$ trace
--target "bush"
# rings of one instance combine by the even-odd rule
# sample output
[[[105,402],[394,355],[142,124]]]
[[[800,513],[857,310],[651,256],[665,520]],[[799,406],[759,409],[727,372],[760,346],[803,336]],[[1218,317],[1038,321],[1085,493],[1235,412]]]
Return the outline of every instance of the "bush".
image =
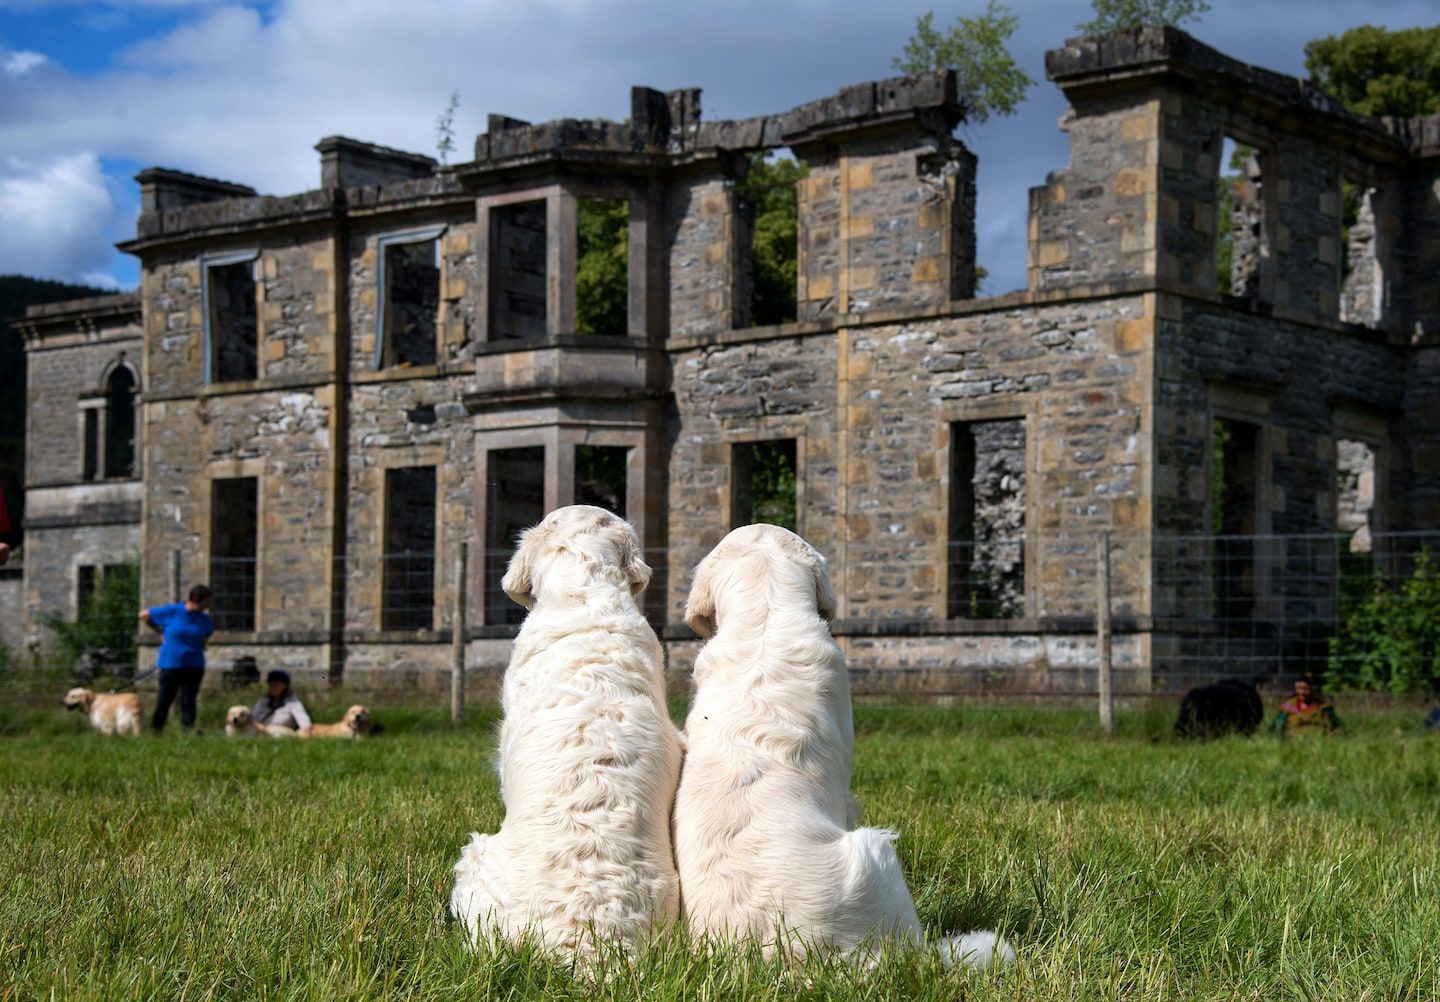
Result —
[[[1343,569],[1339,607],[1341,632],[1330,639],[1328,670],[1330,684],[1347,688],[1403,694],[1432,690],[1440,679],[1440,570],[1425,547],[1418,553],[1412,574],[1397,585],[1389,584],[1371,556],[1351,559],[1349,568]]]
[[[53,615],[41,617],[41,622],[55,634],[59,649],[68,662],[74,663],[89,651],[104,649],[109,652],[108,660],[115,665],[117,674],[132,674],[136,659],[139,601],[139,565],[134,561],[107,567],[92,595],[82,602],[78,616],[72,621]]]

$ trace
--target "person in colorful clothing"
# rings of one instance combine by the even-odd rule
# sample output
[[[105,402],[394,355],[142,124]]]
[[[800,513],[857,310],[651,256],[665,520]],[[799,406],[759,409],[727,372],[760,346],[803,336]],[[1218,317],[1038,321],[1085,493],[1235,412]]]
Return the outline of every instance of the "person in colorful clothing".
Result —
[[[152,728],[158,732],[164,728],[172,702],[179,696],[181,727],[192,729],[196,718],[198,693],[203,679],[206,645],[215,628],[207,610],[213,596],[208,585],[196,584],[190,591],[187,601],[143,609],[138,619],[163,637],[156,660],[159,674],[157,703],[152,718]]]
[[[1296,681],[1292,696],[1282,704],[1279,712],[1272,722],[1271,729],[1286,738],[1319,734],[1324,735],[1341,733],[1343,728],[1331,703],[1321,693],[1318,681],[1310,676],[1303,676]]]

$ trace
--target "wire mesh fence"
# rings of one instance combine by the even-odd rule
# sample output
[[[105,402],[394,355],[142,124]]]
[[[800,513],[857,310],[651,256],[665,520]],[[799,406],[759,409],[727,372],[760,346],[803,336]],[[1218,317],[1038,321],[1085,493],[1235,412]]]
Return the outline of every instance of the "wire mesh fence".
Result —
[[[1228,676],[1287,686],[1296,675],[1313,674],[1335,688],[1423,694],[1440,685],[1440,533],[1173,536],[1135,533],[899,545],[891,551],[848,545],[828,554],[840,607],[834,629],[866,691],[941,695],[979,693],[1047,697],[1095,694],[1109,677],[1116,698],[1171,692]],[[525,609],[502,591],[510,548],[472,549],[462,574],[452,548],[347,556],[295,570],[251,558],[212,558],[187,568],[186,587],[203,577],[214,591],[208,685],[255,691],[267,671],[281,667],[323,689],[337,686],[375,701],[448,701],[457,666],[470,673],[475,693],[492,692]],[[5,668],[38,670],[66,683],[118,687],[154,665],[156,637],[136,620],[139,609],[169,601],[179,582],[144,581],[132,564],[108,566],[77,580],[74,606],[34,617],[29,642],[4,648]],[[681,620],[696,554],[679,548],[646,550],[654,576],[641,604],[682,668],[695,647]],[[452,626],[463,608],[465,624],[458,644]]]

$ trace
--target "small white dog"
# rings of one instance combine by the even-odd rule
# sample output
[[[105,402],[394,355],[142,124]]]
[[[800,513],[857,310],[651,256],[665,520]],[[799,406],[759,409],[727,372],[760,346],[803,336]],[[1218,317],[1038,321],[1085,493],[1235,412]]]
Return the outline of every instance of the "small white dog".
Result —
[[[87,713],[94,730],[105,735],[138,736],[141,732],[143,714],[139,696],[133,692],[121,693],[97,694],[87,688],[77,687],[68,691],[63,700],[64,707],[68,710],[82,710]]]
[[[817,947],[847,952],[883,938],[919,944],[925,936],[893,846],[894,832],[869,827],[850,831],[857,814],[850,792],[854,739],[848,675],[843,655],[828,630],[836,608],[823,557],[800,537],[780,527],[762,524],[735,529],[699,565],[686,609],[687,624],[707,642],[694,662],[695,695],[686,725],[686,754],[675,806],[675,841],[684,915],[695,930],[724,937],[756,936],[770,948],[798,958]],[[1010,948],[988,931],[948,940],[940,947],[947,957],[982,966],[994,958],[1012,959]]]
[[[677,917],[680,898],[669,827],[682,756],[680,737],[667,714],[661,647],[635,600],[652,576],[631,525],[600,507],[570,506],[555,511],[523,534],[501,585],[510,597],[530,610],[517,636],[503,682],[498,757],[505,817],[497,835],[473,834],[456,866],[451,908],[475,937],[491,930],[512,941],[528,933],[552,950],[565,954],[589,954],[596,938],[630,944]]]
[[[277,738],[294,737],[296,732],[287,727],[270,727],[255,721],[251,709],[242,705],[233,705],[227,711],[225,729],[226,735],[232,737],[254,737],[265,735]]]

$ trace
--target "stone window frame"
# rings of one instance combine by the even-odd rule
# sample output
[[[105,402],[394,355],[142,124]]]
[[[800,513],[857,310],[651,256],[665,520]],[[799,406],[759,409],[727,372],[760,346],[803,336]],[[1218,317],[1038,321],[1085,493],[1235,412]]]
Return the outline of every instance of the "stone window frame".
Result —
[[[140,479],[140,373],[124,351],[105,365],[97,388],[92,388],[77,397],[80,471],[77,479],[83,483],[117,482]],[[109,429],[108,384],[118,369],[127,369],[135,385],[135,428],[136,434],[134,468],[130,474],[123,476],[108,476],[105,471]],[[97,425],[92,454],[89,447],[87,426],[92,414]]]
[[[1226,138],[1254,149],[1261,165],[1260,211],[1261,215],[1260,258],[1255,295],[1248,297],[1235,297],[1230,291],[1223,294],[1255,304],[1273,304],[1275,300],[1275,286],[1277,274],[1277,255],[1276,238],[1280,221],[1277,192],[1279,179],[1274,173],[1276,137],[1266,132],[1260,131],[1243,122],[1226,119],[1218,128],[1213,141],[1216,159],[1213,177],[1217,182],[1227,168],[1222,158]],[[1217,197],[1210,255],[1212,275],[1218,255],[1222,222],[1219,218],[1219,202]],[[1267,154],[1272,168],[1272,176],[1267,177],[1265,171]],[[1232,277],[1234,264],[1232,256]]]
[[[433,444],[381,451],[367,472],[372,479],[364,488],[376,499],[374,559],[378,568],[372,583],[367,589],[368,611],[373,617],[374,629],[388,637],[412,638],[432,635],[447,626],[446,617],[453,604],[453,593],[447,586],[445,562],[440,554],[450,552],[454,543],[447,539],[444,512],[444,499],[453,475],[445,456],[445,445]],[[434,591],[435,612],[432,629],[407,630],[383,629],[384,579],[384,549],[388,531],[388,499],[386,492],[387,470],[434,466],[436,482]],[[472,570],[477,558],[472,554],[470,562]]]
[[[805,537],[807,529],[806,509],[809,424],[805,420],[787,416],[763,419],[757,425],[724,433],[723,460],[727,484],[722,494],[721,517],[721,537],[731,531],[734,524],[735,482],[735,446],[789,439],[795,440],[796,510],[796,534]]]
[[[373,372],[390,368],[383,365],[385,346],[386,289],[385,250],[393,245],[435,241],[435,250],[439,292],[437,299],[436,334],[436,362],[442,358],[441,344],[443,333],[442,315],[444,311],[445,259],[443,238],[450,224],[438,224],[432,226],[379,235],[376,239],[376,280],[375,339],[370,368]]]
[[[940,524],[943,530],[937,534],[934,558],[942,571],[937,576],[938,590],[935,596],[935,607],[948,613],[951,577],[948,547],[951,539],[950,512],[950,475],[954,446],[953,428],[957,424],[1019,419],[1024,422],[1025,440],[1026,492],[1024,546],[1024,607],[1021,615],[999,621],[1013,623],[1034,619],[1040,606],[1039,581],[1040,550],[1036,529],[1040,523],[1041,509],[1038,488],[1041,482],[1040,438],[1036,432],[1040,425],[1041,401],[1036,393],[992,398],[956,399],[944,401],[937,415],[943,426],[943,444],[937,451]],[[942,616],[940,620],[950,623],[997,622]]]
[[[576,333],[578,242],[576,235],[579,201],[592,199],[623,200],[630,206],[627,228],[627,320],[626,339],[645,342],[662,340],[667,336],[666,321],[660,310],[661,297],[668,291],[668,275],[663,257],[664,205],[652,202],[646,186],[617,179],[584,178],[553,181],[527,188],[477,197],[476,273],[479,277],[476,305],[477,340],[482,343],[506,343],[512,339],[492,337],[491,295],[494,290],[492,250],[495,239],[494,211],[525,203],[544,203],[546,219],[545,275],[546,279],[545,339],[561,336],[596,337]],[[513,339],[519,347],[539,338]]]
[[[256,480],[256,545],[255,568],[255,604],[253,629],[248,631],[217,631],[216,636],[224,636],[233,640],[259,637],[266,630],[266,536],[265,529],[270,491],[266,457],[255,457],[241,460],[231,459],[212,462],[206,466],[204,474],[205,489],[200,494],[204,528],[200,555],[208,579],[214,542],[214,493],[213,482],[217,480],[251,478]]]
[[[1323,447],[1331,474],[1331,495],[1326,510],[1332,526],[1338,531],[1338,492],[1334,487],[1334,476],[1338,471],[1338,444],[1341,439],[1359,441],[1369,446],[1374,454],[1374,486],[1375,502],[1372,511],[1372,534],[1385,533],[1394,524],[1390,507],[1392,480],[1389,465],[1393,452],[1388,421],[1383,417],[1368,411],[1340,404],[1332,407],[1331,420],[1331,432]]]
[[[1349,183],[1358,187],[1362,200],[1369,193],[1373,193],[1371,210],[1374,226],[1371,248],[1371,263],[1374,270],[1371,283],[1372,316],[1363,320],[1346,320],[1343,315],[1344,294],[1347,283],[1344,267],[1337,260],[1336,273],[1337,319],[1344,323],[1353,323],[1371,330],[1390,330],[1394,325],[1395,312],[1393,298],[1400,269],[1399,235],[1386,225],[1391,219],[1395,208],[1397,181],[1384,175],[1369,165],[1350,158],[1343,158],[1339,170],[1336,191],[1341,206],[1337,214],[1335,238],[1342,255],[1348,252],[1343,239],[1343,200],[1344,184]]]
[[[260,248],[255,248],[203,256],[199,260],[201,299],[202,340],[202,384],[207,385],[225,385],[234,381],[219,381],[214,376],[214,357],[210,302],[210,269],[249,262],[255,263],[254,278],[256,289],[256,331],[257,377],[261,375],[263,362],[259,348],[265,337],[263,310],[259,309],[261,282],[258,265],[260,254]]]
[[[1272,420],[1273,400],[1277,392],[1272,388],[1241,385],[1213,379],[1207,386],[1208,401],[1203,454],[1205,495],[1204,518],[1202,536],[1213,536],[1214,514],[1212,507],[1213,485],[1214,425],[1217,418],[1251,424],[1257,428],[1256,443],[1254,550],[1254,599],[1252,617],[1258,620],[1283,618],[1283,596],[1275,595],[1270,586],[1271,569],[1277,558],[1274,541],[1264,538],[1272,535],[1277,492],[1274,475],[1274,455],[1278,431]]]
[[[473,623],[498,629],[519,628],[512,624],[490,623],[486,615],[488,603],[485,574],[489,525],[489,453],[526,448],[540,448],[544,450],[542,500],[543,512],[550,512],[561,506],[557,465],[563,451],[559,439],[562,428],[556,424],[546,427],[515,429],[478,433],[475,443],[475,532],[477,552],[471,555],[470,567],[471,600],[468,611]],[[572,488],[573,495],[573,447],[571,452]]]

